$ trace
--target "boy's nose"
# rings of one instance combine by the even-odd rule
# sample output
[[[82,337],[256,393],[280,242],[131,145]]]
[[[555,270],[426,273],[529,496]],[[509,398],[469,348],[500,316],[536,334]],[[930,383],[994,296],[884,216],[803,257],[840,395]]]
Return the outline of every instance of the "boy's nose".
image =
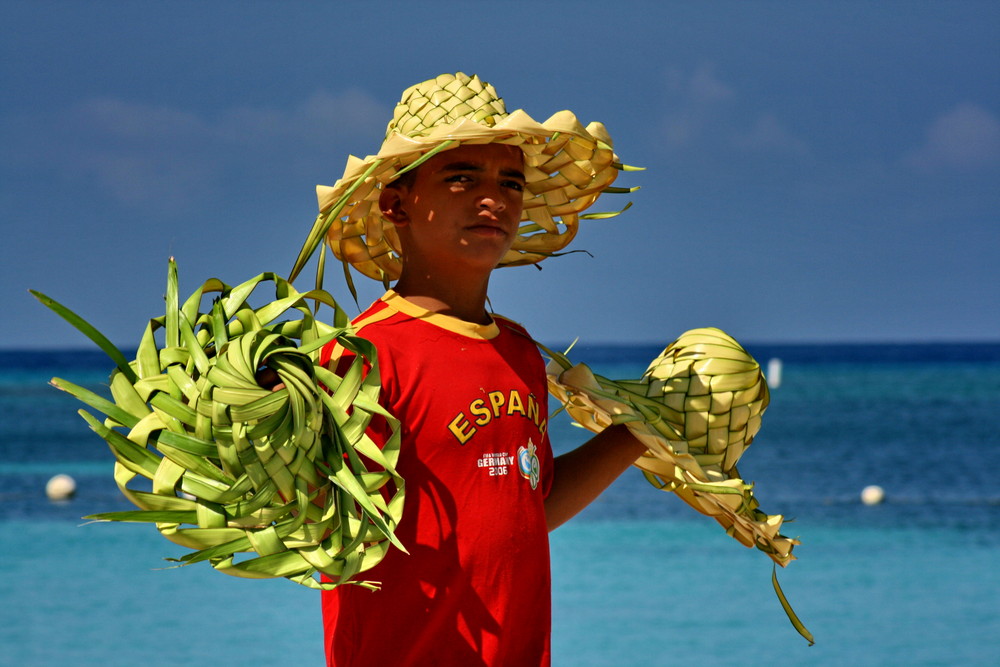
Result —
[[[479,207],[495,212],[500,212],[506,208],[506,204],[501,197],[490,194],[482,196],[479,201]]]

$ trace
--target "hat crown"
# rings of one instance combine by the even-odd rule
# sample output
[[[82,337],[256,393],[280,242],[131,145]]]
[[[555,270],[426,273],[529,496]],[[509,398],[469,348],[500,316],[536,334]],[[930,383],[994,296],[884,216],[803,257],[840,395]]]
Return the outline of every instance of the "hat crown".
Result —
[[[404,91],[400,101],[395,108],[393,117],[387,127],[386,138],[395,133],[411,137],[426,136],[437,126],[467,119],[490,128],[508,116],[504,103],[492,85],[484,82],[476,75],[470,76],[460,72],[455,74],[444,74],[413,86]]]

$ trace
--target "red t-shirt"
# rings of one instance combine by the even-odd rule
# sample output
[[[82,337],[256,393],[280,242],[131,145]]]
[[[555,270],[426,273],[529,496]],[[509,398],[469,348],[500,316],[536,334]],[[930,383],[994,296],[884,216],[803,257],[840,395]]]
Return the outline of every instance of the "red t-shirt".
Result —
[[[378,592],[347,584],[322,594],[326,650],[329,665],[435,665],[465,667],[478,665],[528,667],[550,663],[551,590],[548,539],[543,503],[552,481],[552,454],[547,433],[547,393],[544,364],[532,340],[520,326],[498,316],[491,325],[477,325],[421,309],[391,291],[355,320],[359,335],[375,343],[382,385],[382,404],[401,421],[403,432],[397,469],[407,484],[403,516],[396,533],[409,555],[393,548],[381,563],[361,576],[382,583]],[[325,361],[337,350],[324,349]]]

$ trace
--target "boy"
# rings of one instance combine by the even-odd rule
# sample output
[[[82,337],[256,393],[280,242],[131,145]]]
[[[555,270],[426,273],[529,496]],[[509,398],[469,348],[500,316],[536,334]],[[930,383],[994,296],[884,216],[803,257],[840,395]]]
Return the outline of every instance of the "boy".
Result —
[[[489,277],[496,266],[537,262],[572,239],[579,214],[614,180],[616,160],[602,126],[583,127],[566,111],[539,125],[520,110],[508,115],[492,88],[475,78],[459,74],[438,77],[405,91],[379,155],[349,162],[346,175],[333,189],[319,188],[333,253],[373,278],[396,279],[395,287],[354,321],[358,334],[376,344],[384,406],[401,421],[403,431],[397,470],[407,483],[405,512],[396,533],[410,554],[393,549],[365,578],[381,582],[378,592],[347,585],[323,593],[325,641],[329,665],[549,665],[550,584],[547,534],[580,511],[646,450],[623,426],[608,429],[575,451],[553,459],[547,433],[547,394],[544,364],[534,343],[521,326],[486,311]],[[338,348],[324,350],[327,363],[337,363]]]

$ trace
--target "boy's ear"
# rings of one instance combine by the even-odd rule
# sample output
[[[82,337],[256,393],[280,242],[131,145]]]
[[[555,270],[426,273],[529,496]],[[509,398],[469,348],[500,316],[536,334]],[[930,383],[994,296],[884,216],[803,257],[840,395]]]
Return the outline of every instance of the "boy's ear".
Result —
[[[403,207],[402,197],[403,193],[400,188],[394,187],[386,187],[381,192],[379,198],[379,207],[384,217],[397,226],[406,224],[408,217]]]

